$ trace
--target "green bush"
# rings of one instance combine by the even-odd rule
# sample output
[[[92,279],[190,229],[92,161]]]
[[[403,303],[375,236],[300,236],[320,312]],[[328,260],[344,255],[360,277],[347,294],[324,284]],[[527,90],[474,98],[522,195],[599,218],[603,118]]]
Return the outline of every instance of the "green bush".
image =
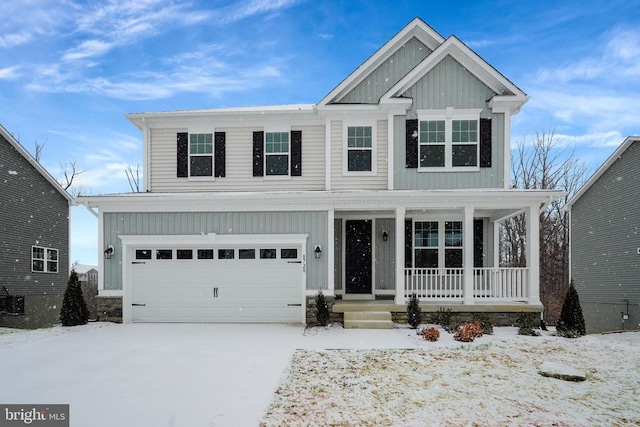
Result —
[[[89,317],[89,312],[83,297],[81,286],[76,271],[72,270],[68,281],[66,290],[64,294],[60,317],[63,326],[73,326],[87,324]]]
[[[534,330],[536,322],[537,313],[529,312],[521,312],[519,315],[517,320],[518,332],[519,335],[539,336],[538,332]]]
[[[573,338],[586,335],[586,330],[585,323],[577,291],[572,280],[564,300],[559,321],[556,326],[557,334],[562,337]]]
[[[327,302],[324,296],[321,291],[319,291],[316,300],[316,307],[317,311],[316,318],[318,324],[322,326],[327,326],[329,322],[330,316],[329,307]]]
[[[415,329],[420,325],[422,321],[422,314],[418,299],[415,293],[413,293],[407,304],[407,323],[413,328],[411,329]]]
[[[453,322],[452,315],[452,309],[445,309],[440,307],[438,312],[432,316],[433,323],[437,324],[443,327],[447,332],[451,333],[455,331],[456,327]]]
[[[492,313],[474,313],[472,317],[473,321],[479,322],[483,333],[487,335],[492,335],[493,333],[494,321]]]

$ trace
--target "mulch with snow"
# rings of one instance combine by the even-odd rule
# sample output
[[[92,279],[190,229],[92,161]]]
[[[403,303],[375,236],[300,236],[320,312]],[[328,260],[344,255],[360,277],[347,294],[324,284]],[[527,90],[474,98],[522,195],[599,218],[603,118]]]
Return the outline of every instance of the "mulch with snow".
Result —
[[[573,339],[551,336],[533,337],[517,335],[515,328],[496,328],[496,335],[486,335],[469,344],[454,342],[451,335],[441,330],[441,340],[436,343],[427,342],[410,330],[396,330],[400,334],[412,335],[416,348],[361,350],[347,349],[325,350],[296,349],[290,364],[261,422],[260,426],[359,426],[498,425],[512,426],[529,425],[549,426],[640,425],[640,361],[638,333],[630,333],[622,339],[596,335]],[[588,375],[585,382],[568,382],[539,375],[538,370],[543,361],[578,367]],[[320,327],[315,334],[324,333]],[[337,333],[328,329],[327,334]]]

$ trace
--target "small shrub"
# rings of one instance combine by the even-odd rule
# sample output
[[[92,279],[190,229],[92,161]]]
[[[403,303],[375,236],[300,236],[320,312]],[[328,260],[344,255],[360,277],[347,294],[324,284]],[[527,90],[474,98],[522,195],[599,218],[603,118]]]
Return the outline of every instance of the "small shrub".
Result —
[[[76,271],[72,269],[64,295],[61,309],[60,318],[63,326],[74,326],[86,324],[89,318],[89,312],[83,297],[83,295]]]
[[[443,327],[449,333],[453,332],[456,328],[453,322],[451,309],[445,309],[441,307],[437,313],[432,316],[433,323],[437,324]]]
[[[433,327],[429,327],[429,328],[424,329],[423,334],[424,339],[430,341],[430,342],[434,342],[438,340],[440,336],[440,333],[438,329]]]
[[[483,335],[482,328],[479,321],[467,323],[458,326],[454,334],[454,340],[464,342],[473,342],[475,338],[482,337]]]
[[[494,324],[493,313],[474,313],[472,318],[475,321],[479,322],[482,329],[483,334],[489,335],[493,335],[493,328]]]
[[[540,334],[534,330],[534,326],[536,322],[537,313],[527,312],[521,312],[519,315],[517,320],[518,332],[519,335],[537,336]]]
[[[316,300],[316,306],[317,312],[316,316],[317,324],[323,326],[327,326],[329,322],[330,317],[329,308],[328,304],[324,296],[321,291],[319,291]]]
[[[575,338],[586,334],[586,330],[585,323],[579,299],[579,297],[572,279],[562,307],[559,323],[556,325],[557,335],[569,338]]]
[[[411,329],[416,329],[420,325],[422,321],[422,314],[421,309],[419,305],[419,300],[414,292],[408,302],[407,309],[407,320],[408,324],[413,328]]]

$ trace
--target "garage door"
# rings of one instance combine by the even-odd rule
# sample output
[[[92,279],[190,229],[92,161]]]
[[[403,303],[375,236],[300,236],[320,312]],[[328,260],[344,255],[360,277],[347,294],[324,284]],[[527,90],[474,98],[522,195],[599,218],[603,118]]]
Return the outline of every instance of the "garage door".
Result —
[[[272,245],[267,247],[184,247],[162,248],[136,247],[131,253],[132,321],[137,322],[301,322],[303,274],[304,267],[301,255],[301,247]]]

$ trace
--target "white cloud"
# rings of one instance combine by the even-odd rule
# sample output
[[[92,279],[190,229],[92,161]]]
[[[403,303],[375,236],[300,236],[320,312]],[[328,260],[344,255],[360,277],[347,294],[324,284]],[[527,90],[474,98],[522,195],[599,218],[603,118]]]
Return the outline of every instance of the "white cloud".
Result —
[[[28,43],[33,37],[33,35],[25,32],[15,33],[0,35],[0,47],[5,48],[9,48],[22,45]]]
[[[67,51],[62,58],[65,61],[72,61],[94,57],[101,56],[110,51],[114,47],[114,43],[110,42],[106,42],[99,40],[88,40],[83,42],[78,46]]]
[[[234,22],[253,16],[268,13],[278,12],[280,10],[292,7],[300,3],[300,0],[250,0],[237,3],[217,11],[218,19],[220,23],[227,24]]]
[[[11,66],[13,67],[1,68],[0,69],[0,80],[12,80],[16,79],[21,76],[18,72],[18,66]]]
[[[318,37],[324,40],[329,40],[333,38],[334,36],[333,34],[329,33],[322,33],[318,35]]]

